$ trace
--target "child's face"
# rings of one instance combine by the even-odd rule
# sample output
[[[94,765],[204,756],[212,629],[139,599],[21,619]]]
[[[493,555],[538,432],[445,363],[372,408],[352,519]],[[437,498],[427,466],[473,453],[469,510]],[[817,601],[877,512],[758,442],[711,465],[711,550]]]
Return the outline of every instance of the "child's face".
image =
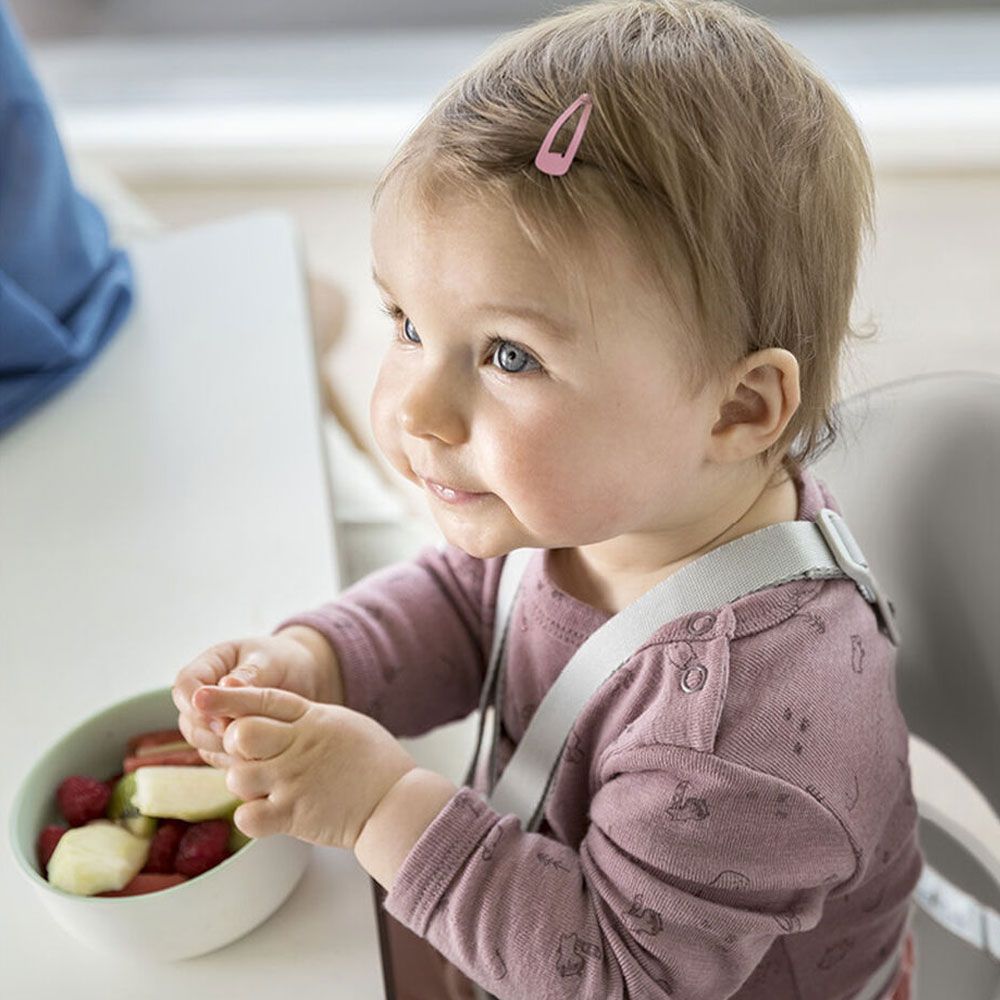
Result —
[[[718,416],[717,399],[709,392],[688,403],[677,389],[681,376],[671,339],[676,319],[632,274],[625,253],[609,246],[604,260],[586,267],[592,314],[586,301],[573,301],[509,216],[484,204],[456,203],[433,219],[417,218],[386,191],[372,220],[373,267],[387,288],[382,299],[402,311],[376,380],[370,410],[375,440],[400,474],[423,488],[445,539],[472,555],[485,559],[521,547],[568,548],[631,534],[629,559],[635,557],[646,532],[674,534],[705,514],[702,489],[707,437]],[[569,332],[562,340],[534,320],[488,314],[485,305],[541,309]],[[420,475],[458,489],[485,494],[465,503],[447,503],[421,482]]]

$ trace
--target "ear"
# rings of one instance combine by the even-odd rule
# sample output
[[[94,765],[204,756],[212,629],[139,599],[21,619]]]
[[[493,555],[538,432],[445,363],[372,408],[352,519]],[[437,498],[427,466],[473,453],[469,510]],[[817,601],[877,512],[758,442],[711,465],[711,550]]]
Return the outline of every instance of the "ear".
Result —
[[[796,357],[786,349],[772,348],[756,352],[743,359],[734,367],[719,406],[719,418],[712,428],[709,453],[716,462],[725,463],[743,461],[760,453],[779,438],[800,404],[799,366]]]

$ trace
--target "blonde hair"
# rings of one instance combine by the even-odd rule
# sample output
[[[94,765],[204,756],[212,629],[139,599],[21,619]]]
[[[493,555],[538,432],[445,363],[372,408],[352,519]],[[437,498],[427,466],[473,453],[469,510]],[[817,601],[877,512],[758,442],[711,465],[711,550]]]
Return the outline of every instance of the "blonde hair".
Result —
[[[832,86],[758,16],[723,0],[599,0],[562,9],[540,21],[500,37],[468,71],[452,81],[393,155],[374,188],[372,209],[393,177],[430,212],[451,193],[496,200],[510,211],[527,238],[572,284],[580,251],[600,253],[619,239],[684,321],[677,325],[679,349],[693,397],[752,352],[776,346],[792,352],[799,363],[801,404],[780,437],[757,458],[767,466],[779,455],[787,471],[797,473],[831,446],[839,431],[834,407],[845,338],[868,339],[849,323],[863,233],[873,231],[873,173],[860,130]],[[579,151],[566,175],[551,177],[534,167],[534,158],[553,121],[584,91],[594,104]],[[579,120],[578,111],[565,124],[552,148],[563,151]]]

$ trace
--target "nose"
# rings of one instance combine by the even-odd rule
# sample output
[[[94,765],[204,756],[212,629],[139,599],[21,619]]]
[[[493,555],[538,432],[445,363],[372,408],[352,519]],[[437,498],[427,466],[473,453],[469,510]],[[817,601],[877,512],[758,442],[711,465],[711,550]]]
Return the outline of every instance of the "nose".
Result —
[[[398,418],[401,428],[408,434],[414,437],[429,438],[433,437],[450,444],[460,443],[467,435],[467,423],[457,399],[455,389],[445,374],[439,369],[425,371],[415,376],[404,393],[398,408]]]

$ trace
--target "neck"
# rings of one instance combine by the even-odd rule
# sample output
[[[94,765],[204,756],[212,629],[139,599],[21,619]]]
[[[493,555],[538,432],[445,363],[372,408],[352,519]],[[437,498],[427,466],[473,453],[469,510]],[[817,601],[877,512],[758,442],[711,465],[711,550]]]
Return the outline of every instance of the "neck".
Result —
[[[611,614],[616,613],[660,582],[706,553],[744,535],[772,524],[795,519],[798,515],[798,495],[794,481],[780,469],[763,484],[758,482],[752,489],[749,499],[743,493],[718,510],[715,517],[671,538],[661,545],[647,534],[622,537],[588,546],[552,550],[549,555],[551,569],[558,585],[577,598]]]

